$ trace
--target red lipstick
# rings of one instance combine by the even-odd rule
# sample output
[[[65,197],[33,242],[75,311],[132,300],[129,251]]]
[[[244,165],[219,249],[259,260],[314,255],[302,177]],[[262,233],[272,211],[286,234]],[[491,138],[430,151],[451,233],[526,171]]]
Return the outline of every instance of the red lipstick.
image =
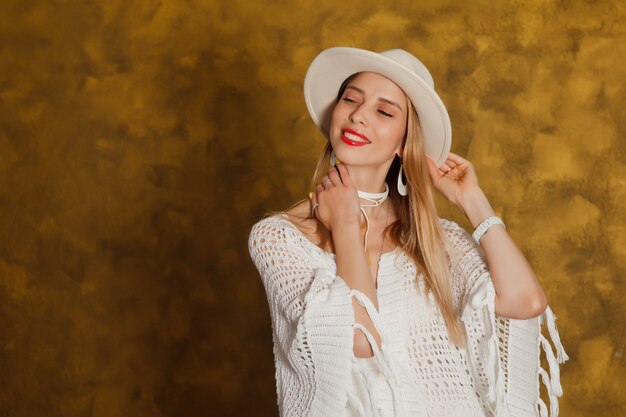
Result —
[[[345,129],[341,136],[341,140],[345,143],[351,146],[362,146],[370,143],[369,139],[364,135],[351,129]],[[364,141],[357,140],[353,137],[356,137]]]

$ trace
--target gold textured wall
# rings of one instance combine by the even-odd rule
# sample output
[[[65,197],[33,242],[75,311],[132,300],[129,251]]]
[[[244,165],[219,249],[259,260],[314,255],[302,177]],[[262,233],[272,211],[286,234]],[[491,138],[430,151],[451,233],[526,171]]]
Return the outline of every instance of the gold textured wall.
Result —
[[[308,117],[300,90],[307,64],[323,48],[340,45],[382,50],[400,46],[425,61],[452,116],[454,150],[474,162],[484,189],[535,268],[550,298],[571,361],[561,369],[565,395],[561,401],[562,416],[626,416],[624,347],[626,247],[626,144],[623,133],[626,126],[626,7],[622,1],[367,1],[120,0],[102,1],[45,1],[3,0],[0,11],[0,416],[277,416],[269,317],[263,288],[246,252],[248,228],[267,210],[280,209],[305,196],[314,161],[324,142]],[[467,225],[459,213],[441,201],[441,214]]]

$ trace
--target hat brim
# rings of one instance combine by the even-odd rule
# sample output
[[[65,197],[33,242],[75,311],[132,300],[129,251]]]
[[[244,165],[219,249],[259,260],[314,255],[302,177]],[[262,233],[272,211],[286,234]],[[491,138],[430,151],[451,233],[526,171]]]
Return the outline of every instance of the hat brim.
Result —
[[[304,96],[308,110],[314,122],[328,138],[332,113],[340,86],[350,75],[360,72],[373,72],[383,75],[397,84],[407,95],[416,109],[424,141],[425,153],[440,167],[446,159],[451,147],[451,126],[449,116],[444,104],[433,88],[421,78],[399,63],[378,53],[355,48],[343,47],[336,47],[325,50],[316,57],[308,69],[304,83]]]

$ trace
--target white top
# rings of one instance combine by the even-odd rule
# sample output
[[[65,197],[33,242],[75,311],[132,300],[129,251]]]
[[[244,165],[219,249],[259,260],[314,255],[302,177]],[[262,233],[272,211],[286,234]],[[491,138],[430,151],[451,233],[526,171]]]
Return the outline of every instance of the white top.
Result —
[[[360,358],[354,357],[352,361],[351,374],[350,380],[347,388],[346,417],[384,417],[393,416],[393,394],[390,386],[381,368],[377,362],[377,357],[365,358]]]
[[[377,280],[378,312],[364,294],[349,287],[336,273],[335,255],[324,251],[311,242],[283,214],[262,219],[252,227],[249,239],[250,254],[261,276],[266,291],[272,321],[279,414],[284,417],[369,415],[383,409],[383,416],[523,416],[548,415],[547,408],[539,397],[539,375],[549,389],[551,415],[558,415],[557,396],[561,395],[558,364],[568,358],[562,348],[550,308],[538,318],[527,320],[513,320],[495,316],[495,293],[482,251],[473,239],[455,223],[442,219],[441,223],[458,256],[459,269],[451,271],[450,282],[454,304],[458,309],[468,337],[468,349],[459,349],[449,341],[444,320],[432,295],[424,297],[424,282],[412,260],[398,248],[381,255]],[[381,338],[380,352],[373,343],[375,357],[364,362],[353,357],[353,336],[355,328],[365,329],[354,321],[352,296],[365,307]],[[558,353],[556,358],[548,341],[540,332],[541,322],[546,322]],[[541,345],[551,368],[549,373],[540,368],[539,355]]]

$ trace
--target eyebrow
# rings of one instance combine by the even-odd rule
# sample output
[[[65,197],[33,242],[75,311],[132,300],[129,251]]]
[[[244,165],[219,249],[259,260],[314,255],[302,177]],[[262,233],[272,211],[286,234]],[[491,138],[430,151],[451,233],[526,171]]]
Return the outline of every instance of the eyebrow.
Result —
[[[402,107],[398,104],[390,100],[380,97],[377,99],[382,102],[384,102],[396,107],[401,111],[403,111]],[[345,88],[347,89],[352,89],[358,92],[363,95],[365,95],[365,91],[355,86],[351,85],[350,85]]]

